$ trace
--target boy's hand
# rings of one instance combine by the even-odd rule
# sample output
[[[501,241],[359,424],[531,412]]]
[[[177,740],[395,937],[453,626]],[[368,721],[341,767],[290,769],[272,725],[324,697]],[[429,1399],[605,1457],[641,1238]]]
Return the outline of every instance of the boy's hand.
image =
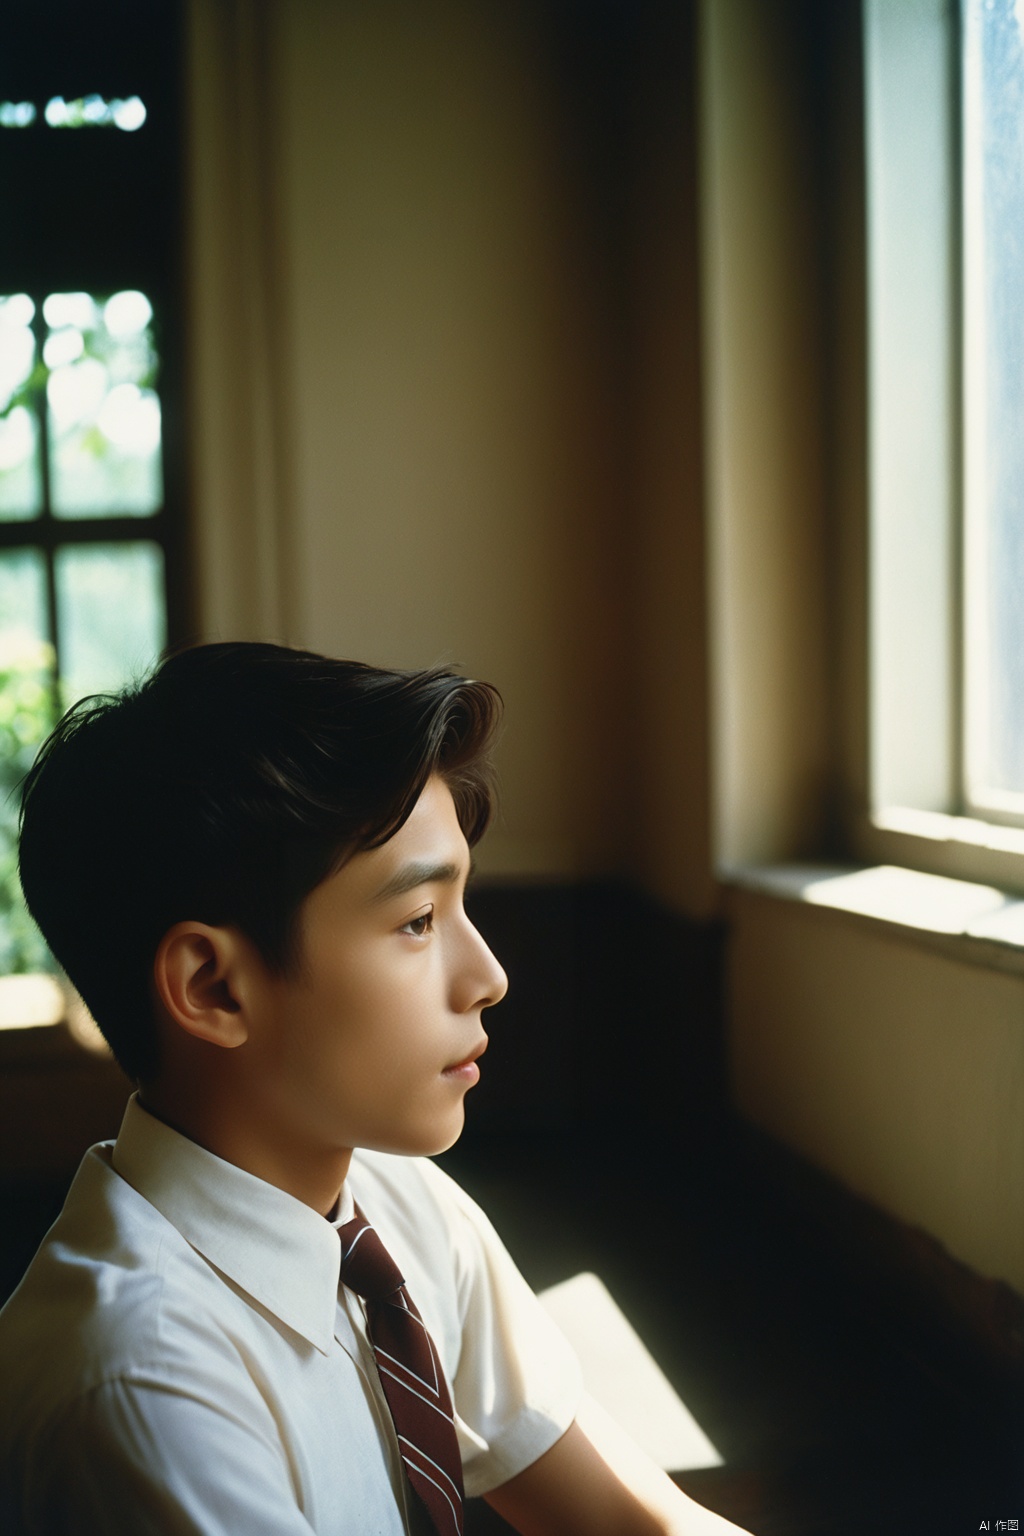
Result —
[[[730,1536],[749,1536],[732,1523],[692,1502],[591,1399],[586,1399],[579,1416],[563,1437],[538,1461],[505,1484],[485,1496],[493,1508],[523,1536]]]

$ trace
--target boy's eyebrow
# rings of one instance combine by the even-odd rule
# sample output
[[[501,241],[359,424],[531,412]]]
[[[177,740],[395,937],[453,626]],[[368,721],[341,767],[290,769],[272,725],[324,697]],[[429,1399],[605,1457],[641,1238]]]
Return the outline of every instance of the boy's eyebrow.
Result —
[[[404,894],[422,885],[434,883],[453,884],[461,878],[463,871],[461,866],[448,862],[437,862],[426,860],[415,860],[403,865],[374,895],[372,900],[375,905]],[[471,862],[470,876],[474,870]]]

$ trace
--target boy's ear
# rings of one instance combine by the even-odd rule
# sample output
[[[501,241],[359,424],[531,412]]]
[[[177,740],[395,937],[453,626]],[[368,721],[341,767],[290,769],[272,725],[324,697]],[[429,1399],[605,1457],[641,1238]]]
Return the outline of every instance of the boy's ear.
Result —
[[[158,998],[171,1019],[192,1036],[228,1049],[243,1044],[249,1036],[243,1001],[245,992],[246,945],[236,930],[190,921],[175,924],[162,938],[154,958],[153,979]]]

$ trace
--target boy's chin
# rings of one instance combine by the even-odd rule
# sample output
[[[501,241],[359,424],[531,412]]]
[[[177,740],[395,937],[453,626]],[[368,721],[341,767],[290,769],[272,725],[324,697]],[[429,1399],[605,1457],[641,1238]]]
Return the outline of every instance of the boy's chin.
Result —
[[[457,1124],[447,1128],[446,1132],[433,1138],[429,1147],[425,1146],[419,1155],[426,1156],[434,1156],[439,1155],[447,1151],[457,1143],[461,1136],[465,1125],[464,1116],[460,1116]]]
[[[460,1112],[457,1117],[451,1117],[444,1126],[429,1127],[410,1134],[381,1140],[372,1145],[366,1142],[360,1143],[364,1148],[396,1155],[430,1157],[442,1154],[454,1146],[462,1134],[465,1123],[464,1114]]]

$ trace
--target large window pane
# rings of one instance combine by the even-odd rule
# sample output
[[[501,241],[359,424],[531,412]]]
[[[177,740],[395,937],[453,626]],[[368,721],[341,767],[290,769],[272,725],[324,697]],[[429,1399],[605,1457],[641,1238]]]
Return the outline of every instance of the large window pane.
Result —
[[[156,543],[141,541],[128,544],[96,544],[58,549],[55,560],[58,629],[61,639],[61,667],[65,701],[69,703],[87,694],[112,690],[150,669],[166,642],[163,590],[163,552]]]
[[[103,300],[85,293],[50,294],[42,307],[47,330],[42,359],[49,371],[47,386],[50,439],[51,508],[56,517],[91,517],[114,514],[147,515],[159,509],[163,498],[160,401],[156,392],[157,356],[153,342],[151,305],[143,293],[128,289]]]
[[[964,166],[965,197],[965,314],[967,606],[966,728],[968,799],[982,810],[1024,814],[1024,388],[1024,51],[1024,7],[1015,0],[969,0],[965,12]]]
[[[33,549],[20,549],[0,553],[0,647],[4,656],[30,643],[43,641],[47,633],[46,610],[45,565],[41,551]]]
[[[42,485],[38,423],[32,392],[36,382],[36,341],[32,326],[36,306],[27,294],[0,296],[0,522],[36,517],[42,511]]]

